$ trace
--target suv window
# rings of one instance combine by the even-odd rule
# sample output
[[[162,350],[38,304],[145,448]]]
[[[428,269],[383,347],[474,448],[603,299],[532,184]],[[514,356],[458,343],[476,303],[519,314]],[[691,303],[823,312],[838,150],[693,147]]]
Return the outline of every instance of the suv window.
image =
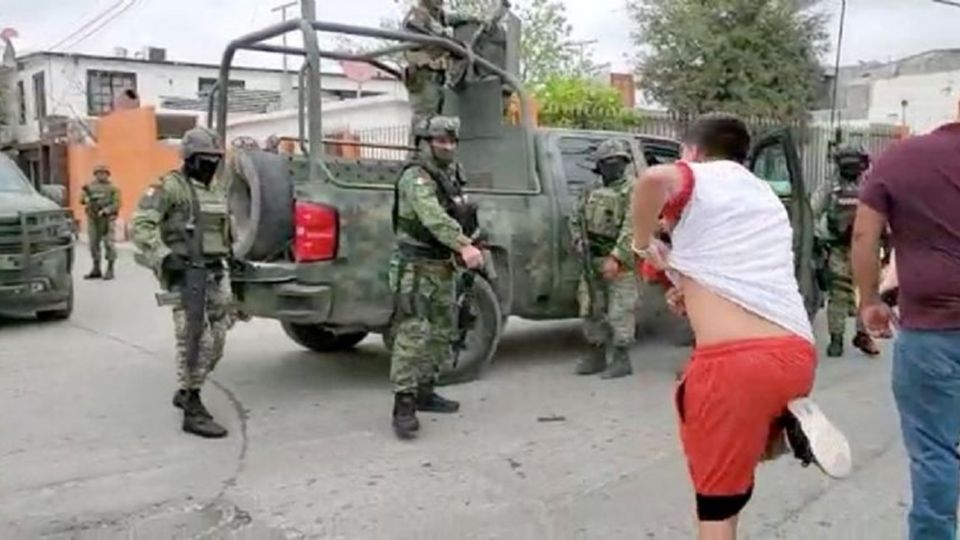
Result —
[[[790,197],[792,192],[787,157],[783,145],[775,144],[762,148],[759,152],[753,167],[754,173],[768,182],[778,196],[785,199]]]
[[[578,197],[586,185],[593,182],[598,178],[592,170],[594,166],[592,157],[599,144],[604,140],[600,138],[576,137],[562,137],[559,142],[559,147],[561,152],[563,169],[568,188],[568,192],[572,198]]]
[[[7,157],[0,153],[0,192],[26,193],[31,191],[30,184],[17,165]]]

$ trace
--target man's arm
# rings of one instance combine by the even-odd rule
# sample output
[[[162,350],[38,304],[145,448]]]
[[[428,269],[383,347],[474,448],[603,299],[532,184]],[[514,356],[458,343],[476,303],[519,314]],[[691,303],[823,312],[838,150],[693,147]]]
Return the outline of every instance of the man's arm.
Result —
[[[633,217],[629,209],[624,215],[619,234],[615,245],[610,255],[618,261],[622,266],[632,260],[633,227]],[[624,192],[624,199],[629,203],[632,199],[632,193],[634,188],[632,183],[627,182]]]
[[[166,212],[168,206],[167,197],[161,184],[155,184],[148,189],[141,198],[131,220],[132,224],[131,231],[132,240],[149,266],[159,273],[164,257],[170,253],[170,249],[162,242],[160,231],[160,224]]]
[[[441,206],[437,197],[435,181],[421,174],[410,173],[400,180],[400,190],[410,204],[423,226],[440,242],[454,251],[458,251],[463,247],[471,244],[470,239],[465,236],[459,223],[447,214]]]
[[[404,21],[403,25],[405,29],[420,33],[442,37],[452,37],[452,32],[439,21],[433,17],[425,10],[416,5],[408,14]]]
[[[119,211],[121,201],[119,187],[113,186],[110,194],[110,198],[108,203],[102,210],[103,214],[109,215],[116,216]]]
[[[660,214],[668,200],[682,190],[684,174],[680,165],[667,164],[647,168],[635,182],[631,199],[632,233],[634,245],[638,248],[644,248],[648,246],[651,239],[658,226]]]
[[[81,194],[79,203],[84,206],[87,206],[89,202],[89,195],[88,186],[84,185],[81,189]]]
[[[881,236],[887,224],[887,217],[862,202],[858,207],[853,230],[853,236],[851,250],[851,259],[854,281],[860,295],[861,304],[866,305],[880,302],[879,287],[879,278],[880,266],[878,254]]]

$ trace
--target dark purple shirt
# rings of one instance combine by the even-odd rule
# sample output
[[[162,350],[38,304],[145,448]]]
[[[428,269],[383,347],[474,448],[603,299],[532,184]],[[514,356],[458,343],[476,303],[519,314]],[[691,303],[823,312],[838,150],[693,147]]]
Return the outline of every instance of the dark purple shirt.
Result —
[[[876,160],[866,175],[860,191],[860,201],[886,216],[890,224],[900,289],[899,296],[901,325],[906,329],[925,330],[960,329],[960,123],[950,123],[929,134],[909,138],[891,147]]]

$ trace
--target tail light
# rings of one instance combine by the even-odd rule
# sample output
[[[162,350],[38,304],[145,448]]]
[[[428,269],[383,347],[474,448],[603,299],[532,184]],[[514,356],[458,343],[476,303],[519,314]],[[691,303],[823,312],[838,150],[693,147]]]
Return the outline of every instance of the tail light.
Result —
[[[339,229],[339,221],[337,209],[323,204],[296,201],[294,209],[294,224],[295,228],[294,253],[297,262],[306,262],[332,260],[337,256]]]

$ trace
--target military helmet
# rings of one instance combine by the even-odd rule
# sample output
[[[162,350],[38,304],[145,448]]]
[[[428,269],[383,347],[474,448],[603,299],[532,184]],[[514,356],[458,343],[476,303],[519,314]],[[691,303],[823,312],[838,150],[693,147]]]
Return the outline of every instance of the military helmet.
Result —
[[[109,173],[110,171],[109,167],[106,164],[102,163],[97,163],[93,168],[93,173],[104,172]]]
[[[181,142],[181,158],[186,159],[195,154],[200,154],[223,155],[223,149],[218,134],[209,128],[201,127],[196,127],[187,131],[183,136]]]
[[[435,137],[449,136],[455,139],[459,139],[459,133],[460,123],[458,118],[447,116],[433,116],[422,119],[418,122],[414,128],[414,137],[417,139],[431,139]]]
[[[839,147],[835,152],[834,159],[837,163],[857,161],[869,161],[869,155],[861,145],[848,144]]]
[[[629,146],[627,142],[621,139],[609,139],[604,141],[599,145],[594,154],[594,158],[597,163],[604,160],[616,157],[621,157],[628,161],[632,161]]]

